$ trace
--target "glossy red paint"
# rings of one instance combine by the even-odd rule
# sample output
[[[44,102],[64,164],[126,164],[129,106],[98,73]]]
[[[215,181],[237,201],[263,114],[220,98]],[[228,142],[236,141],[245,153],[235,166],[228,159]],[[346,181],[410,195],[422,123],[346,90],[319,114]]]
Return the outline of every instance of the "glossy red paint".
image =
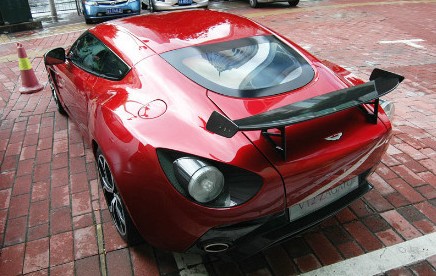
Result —
[[[60,99],[70,117],[79,127],[87,141],[95,147],[99,147],[106,157],[118,185],[119,191],[134,223],[146,241],[154,246],[175,251],[184,251],[191,247],[204,233],[215,227],[247,221],[282,212],[288,207],[310,196],[335,186],[375,166],[386,148],[391,126],[385,114],[381,111],[377,125],[368,124],[362,112],[357,109],[350,109],[333,115],[286,128],[289,152],[285,162],[258,131],[238,133],[232,138],[225,138],[207,131],[205,125],[212,111],[219,110],[232,119],[238,119],[263,112],[318,95],[361,83],[358,79],[353,78],[343,69],[331,63],[324,64],[293,43],[281,37],[305,57],[315,70],[315,77],[308,85],[297,90],[273,96],[253,99],[238,99],[217,94],[206,89],[189,80],[160,57],[160,53],[187,46],[223,41],[258,35],[271,34],[268,30],[249,20],[229,14],[210,11],[188,11],[126,18],[99,25],[89,30],[132,68],[121,81],[105,79],[83,71],[68,60],[64,64],[46,66],[54,74]],[[259,192],[249,201],[239,206],[228,208],[213,208],[200,205],[180,194],[169,181],[163,171],[156,152],[158,148],[170,149],[243,168],[261,176],[264,184]],[[343,138],[339,141],[328,141],[324,138],[343,132]]]
[[[266,29],[255,23],[235,15],[211,11],[193,10],[188,12],[178,12],[168,13],[163,16],[160,14],[153,14],[142,17],[130,17],[118,21],[117,25],[138,37],[142,42],[158,54],[180,48],[197,45],[233,40],[246,37],[269,34]],[[192,20],[196,18],[201,18],[201,20]]]

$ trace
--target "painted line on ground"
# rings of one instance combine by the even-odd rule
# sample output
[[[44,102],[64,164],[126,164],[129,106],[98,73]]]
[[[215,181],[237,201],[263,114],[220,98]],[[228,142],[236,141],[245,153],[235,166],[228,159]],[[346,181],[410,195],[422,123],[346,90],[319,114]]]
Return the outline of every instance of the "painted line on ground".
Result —
[[[345,275],[356,276],[354,275],[367,276],[374,275],[388,271],[392,269],[409,265],[426,259],[436,254],[436,232],[384,248],[359,256],[311,271],[302,275],[306,276],[327,275]]]
[[[424,49],[425,47],[421,45],[417,44],[417,42],[424,42],[424,40],[422,39],[404,39],[402,40],[383,41],[379,41],[380,44],[397,44],[402,43],[415,48]]]

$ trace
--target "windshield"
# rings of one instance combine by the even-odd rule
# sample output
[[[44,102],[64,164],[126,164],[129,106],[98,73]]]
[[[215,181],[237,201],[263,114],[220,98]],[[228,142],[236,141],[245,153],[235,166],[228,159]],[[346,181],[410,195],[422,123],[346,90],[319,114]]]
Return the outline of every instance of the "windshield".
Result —
[[[313,79],[314,71],[304,58],[289,46],[272,36],[256,36],[227,42],[184,48],[168,52],[161,55],[170,64],[183,74],[195,82],[211,91],[230,96],[253,98],[278,94],[299,88],[305,85]]]

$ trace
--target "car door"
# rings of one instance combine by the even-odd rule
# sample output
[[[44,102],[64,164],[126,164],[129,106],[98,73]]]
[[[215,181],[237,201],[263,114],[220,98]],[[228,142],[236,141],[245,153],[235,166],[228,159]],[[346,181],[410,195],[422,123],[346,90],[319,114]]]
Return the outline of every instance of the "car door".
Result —
[[[88,136],[88,118],[89,100],[94,91],[94,86],[97,81],[103,81],[107,79],[116,81],[122,78],[130,68],[124,63],[113,53],[109,49],[106,45],[90,33],[86,33],[80,37],[70,50],[68,54],[68,58],[65,64],[64,70],[65,80],[63,83],[66,100],[64,100],[68,105],[69,112],[83,133]]]
[[[97,82],[99,83],[99,91],[110,89],[111,84],[116,83],[126,75],[130,68],[102,42],[89,32],[85,32],[73,45],[67,55],[67,59],[64,65],[60,67],[56,77],[59,90],[66,108],[71,117],[77,124],[81,132],[87,137],[89,134],[88,124],[89,100],[93,98],[98,91],[94,91],[94,87]],[[104,88],[100,87],[102,83]]]
[[[87,134],[88,95],[92,89],[97,78],[95,73],[93,61],[93,55],[101,43],[95,37],[88,33],[85,33],[76,41],[68,52],[66,61],[64,65],[59,67],[56,75],[56,79],[60,93],[65,106],[72,120],[76,122],[80,130],[83,134]]]

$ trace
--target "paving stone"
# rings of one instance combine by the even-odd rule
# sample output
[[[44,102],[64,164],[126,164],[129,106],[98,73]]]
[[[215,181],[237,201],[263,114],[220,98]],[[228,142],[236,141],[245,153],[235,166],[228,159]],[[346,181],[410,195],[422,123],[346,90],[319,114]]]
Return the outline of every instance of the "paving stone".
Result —
[[[129,252],[127,248],[123,248],[125,249],[121,249],[114,251],[109,252],[106,254],[107,266],[108,275],[116,275],[114,276],[121,275],[132,275],[132,269],[130,263],[130,259]]]
[[[103,230],[104,240],[106,252],[108,252],[120,249],[127,247],[127,245],[125,242],[118,233],[116,229],[116,228],[112,222],[108,222],[103,224]]]
[[[427,199],[432,199],[436,198],[436,188],[430,185],[426,185],[418,187],[417,186],[416,190]]]
[[[389,225],[380,215],[376,214],[371,216],[370,216],[363,219],[362,222],[367,226],[370,231],[374,233],[386,230],[389,228]]]
[[[294,275],[298,274],[298,269],[291,259],[289,257],[283,247],[279,246],[275,246],[263,252],[267,261],[272,270],[273,275]]]
[[[358,256],[364,254],[364,252],[360,246],[355,242],[354,241],[350,241],[337,245],[337,246],[342,255],[346,258],[350,258]]]
[[[385,246],[390,246],[404,241],[396,232],[391,229],[390,229],[376,233],[377,237],[382,241]]]
[[[317,259],[313,254],[309,254],[309,255],[304,256],[294,259],[295,262],[299,268],[301,272],[306,272],[317,269],[318,268],[322,266]]]
[[[100,264],[98,255],[94,255],[86,258],[80,259],[75,261],[75,267],[76,275],[90,276],[101,275]]]
[[[23,243],[12,246],[3,248],[0,255],[0,275],[17,275],[22,274],[25,249],[25,244]]]
[[[12,192],[14,196],[25,194],[29,194],[31,193],[31,189],[32,179],[31,175],[24,175],[26,176],[17,177],[15,180],[13,192]]]
[[[51,235],[73,230],[72,229],[71,214],[71,209],[68,207],[61,207],[63,208],[56,209],[51,211],[50,218],[50,231]]]
[[[14,182],[15,172],[15,170],[9,171],[6,170],[3,166],[4,162],[3,164],[0,164],[1,171],[0,172],[0,189],[4,189],[11,188]]]
[[[26,250],[24,262],[23,272],[24,274],[36,271],[47,268],[49,265],[49,242],[48,238],[38,240],[26,243]]]
[[[398,268],[390,270],[385,273],[386,276],[411,276],[415,275],[409,269],[405,267],[400,267],[402,268]]]
[[[413,189],[407,182],[400,178],[396,178],[388,181],[390,185],[394,188],[405,198],[410,202],[413,203],[420,202],[424,200],[424,199],[421,194],[420,194]]]
[[[88,228],[83,228],[75,230],[74,231],[74,238],[75,258],[76,260],[94,255],[96,255],[98,252],[97,240],[96,235],[95,228],[93,227],[86,227]]]
[[[49,198],[49,194],[50,186],[49,181],[47,178],[46,180],[37,182],[33,184],[32,191],[31,201],[33,202],[43,200],[45,200]],[[33,179],[35,180],[35,176]]]
[[[240,262],[239,264],[242,271],[247,274],[250,273],[255,273],[255,272],[260,270],[265,267],[267,267],[267,262],[264,255],[262,254],[257,254],[255,255],[250,257]]]
[[[86,227],[91,226],[95,224],[94,221],[92,213],[88,213],[86,214],[73,217],[73,225],[74,229],[77,229]]]
[[[344,226],[347,231],[352,235],[362,248],[363,248],[367,251],[372,251],[378,249],[382,247],[382,243],[374,236],[372,232],[367,229],[362,223],[358,222],[354,222],[344,225]]]
[[[27,216],[22,216],[22,217],[11,219],[8,220],[6,229],[5,234],[4,243],[6,246],[13,245],[24,242],[26,237],[27,221]]]
[[[352,221],[358,218],[356,216],[348,207],[340,211],[336,216],[337,220],[341,223],[344,223]]]
[[[72,232],[66,232],[50,236],[50,265],[55,266],[61,264],[68,263],[74,261],[73,234]]]
[[[11,196],[11,189],[7,189],[3,190],[0,190],[0,209],[8,209],[9,207],[10,200]]]
[[[70,198],[69,189],[68,185],[66,185],[62,186],[52,187],[51,192],[51,207],[52,209],[56,209],[62,207],[71,205],[70,204]]]
[[[432,223],[426,219],[424,219],[422,220],[413,222],[413,226],[417,229],[422,233],[425,234],[429,234],[435,232],[436,232],[436,226]]]
[[[171,252],[168,252],[160,250],[155,250],[155,254],[157,261],[159,273],[165,275],[165,274],[178,273],[178,268],[174,258]]]
[[[83,191],[83,192],[72,194],[72,210],[73,216],[81,215],[92,211],[89,191]]]
[[[364,217],[372,214],[375,212],[362,200],[356,200],[355,202],[350,205],[351,210],[359,217]]]
[[[290,257],[295,258],[306,255],[312,252],[310,248],[306,242],[302,237],[298,237],[287,241],[282,244],[284,248],[287,252]]]
[[[159,271],[157,265],[154,255],[153,250],[148,244],[142,244],[129,248],[133,269],[135,275],[146,275],[155,276],[159,275]]]
[[[40,224],[36,226],[32,227],[29,227],[27,233],[27,241],[31,241],[36,240],[50,236],[49,235],[49,224],[47,223],[43,223],[45,224]]]
[[[76,174],[72,174],[70,177],[71,191],[72,193],[76,193],[84,191],[88,191],[89,189],[87,174],[84,172],[82,173]]]
[[[336,245],[336,246],[353,240],[352,238],[342,226],[338,225],[333,225],[335,226],[328,227],[323,229],[323,232],[328,239],[329,239],[332,244]]]
[[[434,223],[436,223],[436,207],[433,205],[427,202],[423,202],[423,203],[416,204],[415,207],[422,213],[431,221]]]
[[[422,261],[424,262],[419,262],[419,263],[408,266],[409,269],[416,275],[436,275],[436,269],[430,265],[427,261]]]
[[[407,240],[415,238],[421,236],[420,232],[414,227],[402,216],[395,210],[391,210],[381,214],[381,215],[388,223],[392,225],[392,226],[401,236]]]
[[[323,265],[327,265],[332,264],[338,262],[342,260],[342,258],[336,249],[330,241],[324,236],[322,232],[314,232],[306,235],[305,236],[306,241],[312,249],[315,254]]]
[[[50,276],[63,276],[74,275],[74,262],[69,262],[71,263],[68,263],[56,266],[51,266],[50,269]]]
[[[381,195],[377,190],[373,189],[373,190],[366,194],[364,197],[370,206],[378,212],[381,212],[393,209],[394,207],[390,204],[388,200]]]

